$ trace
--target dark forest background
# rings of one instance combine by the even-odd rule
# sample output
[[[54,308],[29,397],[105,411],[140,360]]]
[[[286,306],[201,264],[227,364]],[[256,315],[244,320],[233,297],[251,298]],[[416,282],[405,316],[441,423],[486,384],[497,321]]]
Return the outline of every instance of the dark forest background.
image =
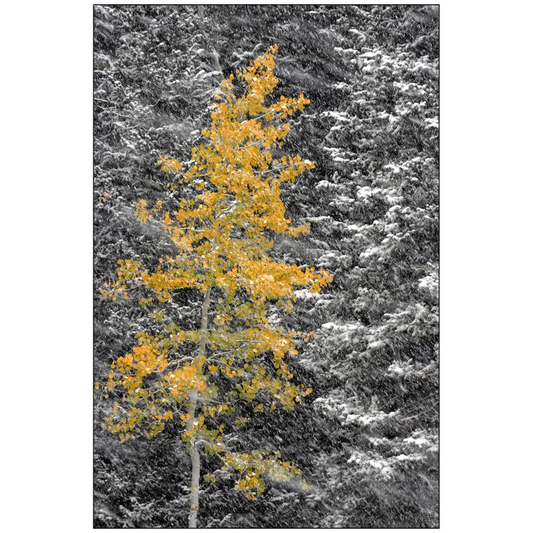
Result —
[[[319,333],[291,364],[295,379],[315,390],[296,411],[259,414],[236,438],[256,446],[270,444],[301,468],[312,490],[304,491],[289,485],[270,484],[261,500],[251,502],[224,483],[203,486],[199,519],[201,527],[439,527],[439,311],[439,12],[436,6],[277,6],[100,6],[94,6],[94,380],[106,375],[109,363],[132,348],[135,333],[151,326],[149,316],[129,302],[100,300],[98,288],[114,275],[117,259],[159,257],[171,248],[162,235],[145,233],[132,213],[137,198],[163,199],[168,191],[156,160],[164,153],[185,161],[208,121],[213,94],[223,77],[244,66],[271,45],[279,45],[275,72],[280,81],[277,94],[293,96],[303,92],[312,103],[292,120],[286,150],[316,161],[316,168],[285,189],[284,199],[292,220],[311,223],[311,233],[295,240],[279,239],[273,252],[288,261],[328,268],[335,280],[319,295],[302,292],[286,325]],[[99,427],[110,406],[104,401],[96,402],[94,420],[94,519],[96,528],[186,528],[189,475],[188,456],[171,427],[151,441],[135,440],[122,444]],[[176,302],[184,310],[191,302]]]

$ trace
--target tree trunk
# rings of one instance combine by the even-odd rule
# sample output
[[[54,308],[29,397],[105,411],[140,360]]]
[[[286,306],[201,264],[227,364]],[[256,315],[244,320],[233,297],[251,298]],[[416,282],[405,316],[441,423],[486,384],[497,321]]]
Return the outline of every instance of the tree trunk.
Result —
[[[190,508],[189,517],[189,528],[197,528],[197,517],[199,505],[199,490],[200,468],[200,456],[195,437],[191,437],[191,447],[189,451],[191,458],[192,471],[191,480]],[[190,403],[188,412],[189,414],[188,425],[187,429],[192,431],[193,428],[194,416],[198,399],[198,392],[195,390],[190,392]]]
[[[187,430],[193,433],[190,442],[190,451],[192,469],[191,482],[190,509],[189,516],[189,528],[196,528],[199,505],[200,460],[199,447],[193,432],[195,416],[199,398],[198,390],[190,390],[189,395],[190,400],[188,409]],[[199,345],[198,357],[205,357],[207,341],[208,315],[211,289],[208,286],[202,306],[201,325],[201,333]]]

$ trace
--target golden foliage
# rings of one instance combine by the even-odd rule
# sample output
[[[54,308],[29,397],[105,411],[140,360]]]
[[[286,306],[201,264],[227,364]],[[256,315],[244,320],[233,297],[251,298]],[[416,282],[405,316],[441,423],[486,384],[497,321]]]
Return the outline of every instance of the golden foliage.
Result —
[[[171,175],[181,187],[192,187],[196,193],[193,200],[182,200],[171,210],[165,210],[160,200],[151,209],[143,198],[137,202],[135,214],[142,225],[150,221],[161,226],[176,247],[176,256],[160,258],[157,269],[148,270],[139,262],[126,259],[118,261],[117,278],[102,289],[102,296],[114,299],[135,297],[142,308],[170,301],[175,290],[190,289],[217,296],[209,329],[184,330],[170,320],[162,310],[154,309],[152,318],[165,326],[165,334],[141,333],[133,350],[113,363],[106,390],[120,389],[129,411],[116,405],[104,427],[126,439],[140,432],[140,426],[147,426],[145,434],[150,438],[157,434],[176,413],[183,427],[182,437],[186,443],[201,435],[207,452],[219,455],[226,468],[242,473],[236,487],[253,500],[264,490],[263,475],[276,471],[278,476],[299,476],[297,469],[275,457],[265,458],[264,454],[238,454],[227,452],[223,439],[223,425],[214,426],[214,417],[235,413],[235,400],[253,403],[257,413],[278,408],[291,409],[313,390],[293,383],[285,358],[297,354],[297,344],[306,337],[300,331],[286,331],[270,322],[266,315],[271,302],[290,312],[298,288],[320,291],[332,278],[328,272],[276,261],[268,255],[273,246],[272,233],[296,236],[309,230],[307,226],[293,226],[280,196],[282,183],[292,182],[302,173],[314,167],[314,163],[297,155],[274,158],[272,150],[282,145],[291,128],[283,120],[309,103],[302,94],[297,98],[282,97],[268,106],[265,101],[279,83],[273,72],[276,47],[272,47],[249,66],[223,81],[211,117],[211,125],[202,132],[207,142],[192,150],[192,161],[185,172],[178,160],[164,155],[158,160],[162,171]],[[186,411],[193,391],[209,401],[191,421]],[[240,428],[248,422],[244,416],[236,416],[235,425]],[[243,87],[237,97],[235,84]],[[204,350],[196,350],[203,342]]]

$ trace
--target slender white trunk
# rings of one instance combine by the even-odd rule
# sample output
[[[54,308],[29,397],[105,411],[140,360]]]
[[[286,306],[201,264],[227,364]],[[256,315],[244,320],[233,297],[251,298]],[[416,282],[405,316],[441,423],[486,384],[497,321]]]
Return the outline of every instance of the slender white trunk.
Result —
[[[189,516],[189,528],[196,528],[199,505],[200,459],[199,446],[193,433],[190,442],[190,451],[192,469],[191,482],[190,509]],[[208,286],[202,307],[201,324],[201,332],[198,356],[201,357],[205,356],[207,341],[208,315],[210,300],[210,294],[211,288]],[[189,401],[187,425],[187,431],[193,432],[194,428],[194,421],[199,398],[197,389],[189,392]]]
[[[199,490],[200,468],[200,456],[195,437],[191,437],[191,446],[189,451],[191,458],[192,471],[191,480],[190,508],[189,515],[189,528],[197,528],[197,517],[199,506]],[[198,392],[195,390],[190,392],[190,401],[188,413],[189,415],[187,429],[192,432],[193,428],[194,417],[198,400]]]

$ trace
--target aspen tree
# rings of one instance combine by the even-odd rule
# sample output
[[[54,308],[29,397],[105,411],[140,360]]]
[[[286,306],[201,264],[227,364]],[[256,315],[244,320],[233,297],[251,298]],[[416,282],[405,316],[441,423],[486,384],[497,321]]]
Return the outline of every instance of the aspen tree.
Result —
[[[150,207],[143,198],[137,202],[136,214],[141,224],[158,224],[175,245],[176,255],[159,258],[159,266],[151,270],[138,261],[119,260],[116,279],[106,284],[102,290],[103,297],[134,299],[141,307],[153,307],[152,316],[164,326],[158,333],[140,332],[132,351],[113,362],[105,389],[123,394],[103,426],[123,440],[143,434],[150,439],[163,430],[170,420],[176,419],[191,458],[191,483],[189,527],[197,527],[202,452],[219,458],[222,470],[239,474],[235,487],[253,501],[264,491],[266,477],[284,481],[302,475],[294,465],[282,461],[279,452],[266,449],[249,451],[235,450],[224,440],[224,424],[239,428],[247,422],[237,407],[242,401],[253,406],[253,412],[281,409],[290,410],[313,390],[294,382],[285,358],[297,355],[297,344],[309,336],[301,332],[285,330],[272,320],[272,309],[290,313],[295,299],[295,290],[304,288],[317,293],[332,279],[328,272],[276,261],[268,254],[273,246],[272,234],[284,234],[294,237],[308,231],[308,226],[295,227],[287,217],[281,195],[282,186],[315,165],[297,155],[275,158],[272,151],[281,146],[290,129],[285,119],[310,102],[302,95],[296,98],[281,97],[269,105],[264,102],[279,82],[273,73],[276,45],[245,68],[223,80],[215,98],[210,127],[202,131],[206,143],[194,148],[186,170],[178,160],[164,155],[159,160],[162,171],[171,175],[170,190],[188,190],[194,193],[167,210],[161,201]],[[198,293],[201,299],[197,329],[186,329],[165,314],[164,303],[172,301],[174,293],[184,289]],[[208,472],[203,481],[216,481]]]

